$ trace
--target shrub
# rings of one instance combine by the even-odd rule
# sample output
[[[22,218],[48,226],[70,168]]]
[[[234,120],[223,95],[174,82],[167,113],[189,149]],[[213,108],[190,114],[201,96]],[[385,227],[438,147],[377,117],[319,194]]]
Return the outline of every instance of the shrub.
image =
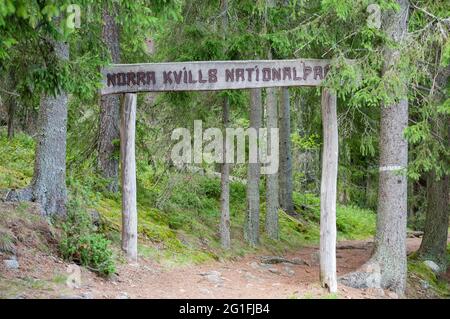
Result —
[[[66,221],[62,225],[62,237],[59,245],[60,253],[64,259],[77,263],[90,269],[101,275],[108,276],[115,272],[115,265],[112,251],[110,247],[110,241],[105,238],[102,234],[96,233],[92,223],[91,217],[85,210],[81,209],[79,204],[75,202],[71,202],[68,206],[68,213]]]

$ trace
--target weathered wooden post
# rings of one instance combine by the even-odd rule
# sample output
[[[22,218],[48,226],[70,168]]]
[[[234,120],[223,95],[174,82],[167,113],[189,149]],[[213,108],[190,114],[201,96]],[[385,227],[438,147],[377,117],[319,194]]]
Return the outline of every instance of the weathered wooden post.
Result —
[[[120,135],[121,180],[122,190],[122,247],[129,261],[137,261],[137,212],[136,189],[136,173],[135,150],[135,135],[136,107],[137,95],[134,93],[127,93],[124,97],[121,112]]]
[[[337,179],[338,157],[338,132],[336,102],[336,93],[324,88],[322,92],[322,98],[321,102],[322,106],[323,137],[324,143],[323,147],[322,166],[321,193],[320,243],[320,278],[322,286],[327,288],[332,293],[337,291],[336,264],[336,195]]]

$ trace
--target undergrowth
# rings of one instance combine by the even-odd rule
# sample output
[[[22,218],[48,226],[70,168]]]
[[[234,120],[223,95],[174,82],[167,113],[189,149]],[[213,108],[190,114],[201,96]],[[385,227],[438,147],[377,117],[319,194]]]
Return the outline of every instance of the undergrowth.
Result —
[[[437,294],[441,297],[450,297],[450,286],[448,282],[436,274],[421,260],[416,259],[414,254],[408,260],[408,274],[410,282],[417,285],[418,284],[417,279],[428,284],[433,293]]]
[[[258,252],[282,253],[305,245],[318,243],[319,238],[320,200],[316,195],[294,193],[294,202],[296,211],[300,217],[294,218],[280,211],[280,241],[274,241],[266,237],[264,233],[265,203],[264,187],[261,187],[261,245],[257,249],[247,246],[243,239],[243,224],[246,207],[246,186],[239,182],[232,182],[230,186],[230,204],[232,249],[224,252],[220,246],[218,228],[220,217],[220,179],[169,170],[161,165],[149,165],[148,161],[138,153],[137,173],[138,227],[140,238],[138,250],[141,256],[148,257],[168,265],[175,265],[189,263],[200,263],[208,260],[230,258]],[[101,264],[112,257],[108,254],[101,256],[100,251],[105,250],[106,244],[103,235],[116,247],[120,247],[121,201],[120,194],[109,193],[104,186],[108,183],[95,173],[95,159],[88,159],[75,164],[68,164],[67,185],[72,199],[81,203],[82,209],[69,209],[69,223],[78,224],[75,220],[83,210],[96,210],[101,218],[101,226],[97,233],[77,238],[72,242],[67,238],[61,247],[66,257],[76,259],[83,264],[91,264],[93,268],[106,273],[113,272],[111,264]],[[34,143],[31,137],[21,133],[9,142],[4,133],[0,133],[0,151],[2,158],[0,165],[0,188],[10,188],[23,187],[30,182],[32,175]],[[337,205],[337,226],[339,239],[361,239],[373,235],[375,230],[375,213],[353,206]],[[91,247],[95,254],[75,252],[73,247]],[[77,233],[73,225],[62,225],[68,235]]]
[[[67,206],[67,218],[61,225],[62,233],[59,245],[59,251],[64,259],[80,264],[101,275],[108,276],[112,275],[115,271],[115,264],[112,251],[110,247],[110,241],[105,238],[103,234],[96,232],[91,216],[87,213],[77,201],[73,199]]]

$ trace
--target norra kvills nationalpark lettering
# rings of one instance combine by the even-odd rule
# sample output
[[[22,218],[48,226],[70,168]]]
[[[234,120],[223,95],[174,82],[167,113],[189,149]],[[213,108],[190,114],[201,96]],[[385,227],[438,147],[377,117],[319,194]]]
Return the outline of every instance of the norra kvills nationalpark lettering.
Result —
[[[113,65],[102,70],[103,78],[103,87],[100,93],[105,94],[146,91],[190,91],[236,89],[288,86],[311,86],[320,85],[330,69],[330,60],[300,59],[300,60],[237,61],[186,62],[176,63],[160,63]]]

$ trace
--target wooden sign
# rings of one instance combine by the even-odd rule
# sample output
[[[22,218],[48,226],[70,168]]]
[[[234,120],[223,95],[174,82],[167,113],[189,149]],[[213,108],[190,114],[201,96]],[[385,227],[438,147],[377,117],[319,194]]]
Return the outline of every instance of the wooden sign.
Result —
[[[198,91],[276,87],[303,86],[316,86],[320,84],[330,69],[330,60],[308,59],[299,59],[297,60],[272,60],[250,61],[220,61],[164,63],[130,64],[118,64],[107,67],[102,70],[103,78],[103,86],[101,90],[101,95],[121,93],[130,93],[150,91]]]

